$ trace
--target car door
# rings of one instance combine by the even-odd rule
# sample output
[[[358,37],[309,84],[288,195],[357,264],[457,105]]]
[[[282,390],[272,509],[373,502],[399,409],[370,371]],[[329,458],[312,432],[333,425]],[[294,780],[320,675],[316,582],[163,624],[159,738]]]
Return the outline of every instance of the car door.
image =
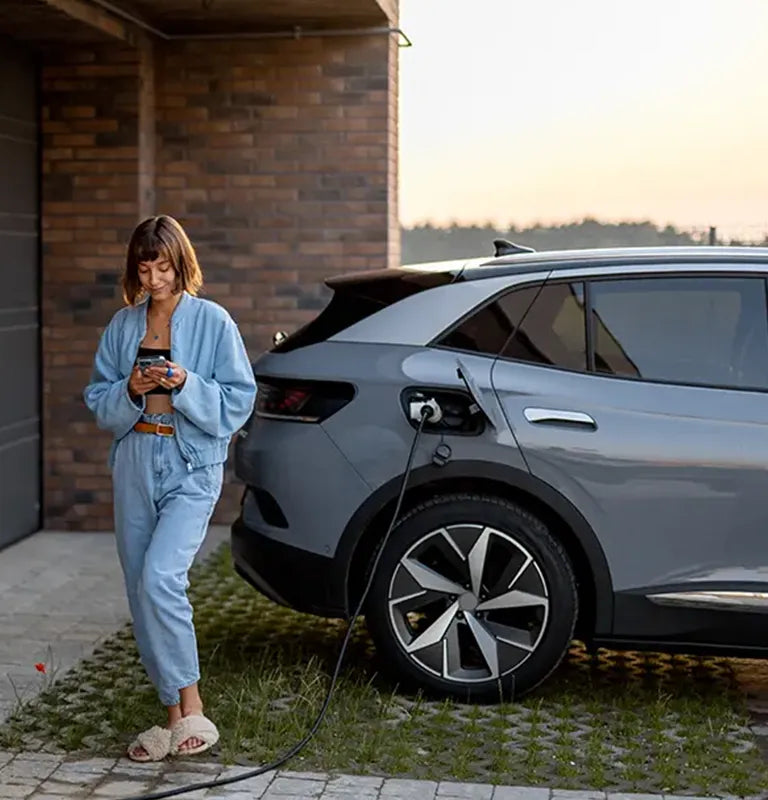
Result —
[[[491,382],[531,473],[559,491],[584,515],[603,547],[617,595],[617,614],[632,615],[632,605],[618,603],[621,594],[651,597],[656,602],[723,608],[734,602],[757,608],[768,599],[768,329],[765,279],[757,274],[627,274],[585,275],[548,281],[494,365]],[[633,624],[616,620],[619,627]]]

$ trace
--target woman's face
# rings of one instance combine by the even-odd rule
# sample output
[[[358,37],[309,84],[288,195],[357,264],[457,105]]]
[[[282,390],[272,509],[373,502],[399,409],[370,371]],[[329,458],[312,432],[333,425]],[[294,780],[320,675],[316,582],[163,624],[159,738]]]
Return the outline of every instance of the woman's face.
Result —
[[[144,290],[155,300],[161,300],[169,298],[173,294],[176,283],[176,275],[172,265],[163,255],[154,260],[138,263],[138,271],[139,279]]]

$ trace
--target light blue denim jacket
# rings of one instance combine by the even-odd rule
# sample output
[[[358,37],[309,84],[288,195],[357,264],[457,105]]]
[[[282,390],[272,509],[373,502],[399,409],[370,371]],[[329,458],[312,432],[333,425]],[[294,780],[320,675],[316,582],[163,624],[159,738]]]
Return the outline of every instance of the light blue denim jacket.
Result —
[[[187,370],[187,380],[181,388],[172,390],[171,403],[175,413],[175,436],[189,470],[226,461],[229,440],[246,422],[254,406],[256,387],[253,371],[240,332],[228,312],[216,303],[196,297],[184,292],[171,318],[171,360]],[[135,403],[129,395],[128,381],[147,328],[147,304],[146,300],[134,306],[127,306],[116,312],[101,337],[95,357],[91,379],[84,391],[84,402],[94,414],[99,427],[112,432],[113,438],[109,454],[109,466],[113,467],[115,451],[120,440],[129,433],[144,412],[146,404],[143,396]]]

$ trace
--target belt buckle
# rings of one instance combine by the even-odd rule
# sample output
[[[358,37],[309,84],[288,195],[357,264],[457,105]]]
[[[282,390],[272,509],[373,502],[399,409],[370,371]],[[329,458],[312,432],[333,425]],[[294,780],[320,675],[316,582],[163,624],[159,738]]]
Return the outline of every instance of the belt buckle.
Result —
[[[169,437],[173,436],[174,430],[173,426],[159,423],[156,426],[156,435]]]

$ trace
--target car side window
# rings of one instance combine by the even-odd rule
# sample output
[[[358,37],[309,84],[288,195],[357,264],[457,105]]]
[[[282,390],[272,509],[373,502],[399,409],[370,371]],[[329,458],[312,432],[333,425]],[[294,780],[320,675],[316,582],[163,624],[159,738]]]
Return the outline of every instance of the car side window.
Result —
[[[545,285],[505,346],[502,357],[526,362],[582,371],[587,370],[587,357],[584,290],[583,283],[555,283]]]
[[[763,278],[737,277],[656,277],[597,281],[590,283],[595,369],[599,373],[650,380],[687,384],[745,388],[768,388],[768,316],[766,312],[766,286]]]
[[[587,370],[584,300],[583,283],[556,283],[543,286],[533,285],[513,290],[478,310],[448,333],[438,342],[440,346],[546,365],[578,370]]]
[[[479,309],[446,334],[438,343],[440,346],[495,356],[499,355],[511,335],[517,327],[539,292],[541,285],[534,285],[511,291]]]

